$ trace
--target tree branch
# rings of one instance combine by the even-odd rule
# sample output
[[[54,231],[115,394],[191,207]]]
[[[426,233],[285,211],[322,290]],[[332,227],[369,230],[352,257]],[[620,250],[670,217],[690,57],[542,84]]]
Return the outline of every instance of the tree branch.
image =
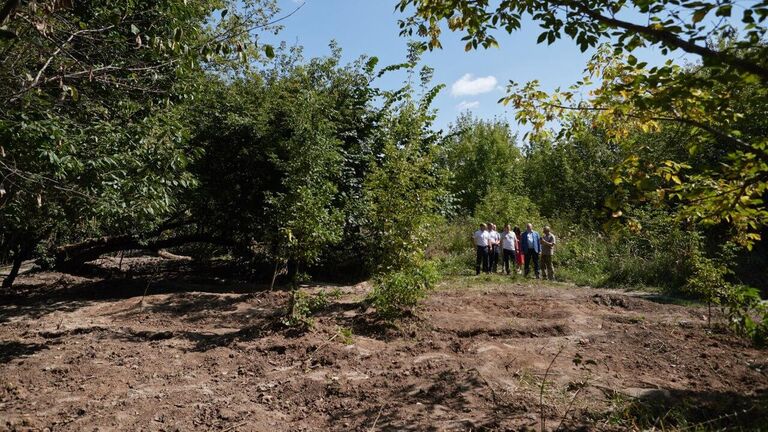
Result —
[[[740,139],[730,135],[714,127],[705,124],[698,121],[682,117],[644,116],[629,114],[621,114],[627,117],[641,120],[644,119],[657,121],[676,122],[701,129],[735,147],[741,150],[755,155],[762,161],[768,163],[768,153],[759,150],[748,143]],[[605,107],[587,106],[574,106],[564,105],[546,102],[540,104],[558,109],[574,111],[606,111],[610,109]]]
[[[689,53],[696,54],[704,58],[713,59],[735,68],[758,76],[764,81],[768,81],[768,68],[761,65],[737,56],[720,51],[713,50],[705,46],[698,45],[692,42],[683,39],[673,33],[666,30],[652,27],[635,24],[630,22],[603,15],[598,12],[591,9],[586,5],[580,2],[576,2],[575,6],[578,11],[587,16],[601,23],[613,27],[617,27],[635,33],[640,34],[648,38],[662,42],[673,47],[679,48]]]
[[[78,243],[61,246],[56,249],[56,268],[64,270],[75,269],[86,262],[94,260],[104,254],[127,250],[157,250],[180,246],[191,243],[206,243],[227,246],[233,246],[231,241],[206,234],[187,234],[169,238],[153,239],[143,241],[139,235],[123,235],[90,239]]]

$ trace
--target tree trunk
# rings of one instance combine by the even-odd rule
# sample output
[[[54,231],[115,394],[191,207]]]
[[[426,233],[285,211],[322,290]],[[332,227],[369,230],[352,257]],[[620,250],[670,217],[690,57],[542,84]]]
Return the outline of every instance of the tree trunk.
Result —
[[[269,289],[269,291],[273,291],[273,290],[278,273],[279,266],[279,262],[276,258],[275,262],[275,266],[274,270]]]
[[[24,259],[24,254],[22,248],[17,248],[16,252],[14,256],[12,267],[10,272],[3,281],[2,286],[3,289],[9,289],[12,287],[13,283],[18,275],[21,265]]]
[[[79,268],[85,263],[96,259],[105,254],[118,252],[126,250],[150,250],[156,252],[166,248],[175,247],[190,243],[207,243],[231,246],[231,242],[204,234],[191,234],[162,239],[142,240],[139,236],[126,235],[89,239],[78,243],[61,246],[56,251],[56,263],[54,267],[58,270],[69,271]]]
[[[174,254],[163,249],[161,249],[157,251],[157,255],[162,258],[166,259],[177,260],[190,261],[193,259],[189,256],[187,256]]]

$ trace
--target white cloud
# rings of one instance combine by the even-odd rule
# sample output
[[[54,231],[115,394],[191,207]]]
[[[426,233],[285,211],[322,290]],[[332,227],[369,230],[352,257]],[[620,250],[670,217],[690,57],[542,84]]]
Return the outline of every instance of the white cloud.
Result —
[[[480,103],[479,101],[461,101],[456,107],[457,110],[462,111],[474,109],[479,107]]]
[[[469,95],[476,95],[493,91],[496,87],[498,82],[495,76],[479,77],[475,78],[472,74],[467,73],[458,80],[452,84],[451,93],[454,97]]]

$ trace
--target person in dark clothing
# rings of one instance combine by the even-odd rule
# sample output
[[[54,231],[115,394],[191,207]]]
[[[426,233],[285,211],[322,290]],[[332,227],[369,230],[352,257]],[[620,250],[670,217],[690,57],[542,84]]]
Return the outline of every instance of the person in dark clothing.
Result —
[[[487,225],[485,224],[481,224],[479,229],[475,231],[472,237],[473,244],[476,249],[476,275],[479,275],[481,270],[486,273],[490,272],[489,253],[489,249],[491,240]]]
[[[528,222],[526,232],[522,233],[521,244],[521,249],[525,256],[525,268],[524,273],[526,277],[530,274],[530,263],[533,262],[536,280],[540,278],[539,260],[539,256],[541,252],[540,236],[538,232],[534,231],[531,223]]]

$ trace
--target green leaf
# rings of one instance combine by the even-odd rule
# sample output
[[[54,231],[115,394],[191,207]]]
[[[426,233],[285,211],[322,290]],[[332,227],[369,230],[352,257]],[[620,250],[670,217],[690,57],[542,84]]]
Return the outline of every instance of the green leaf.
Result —
[[[131,24],[130,29],[131,33],[135,35],[139,33],[140,31],[138,27],[134,24]]]
[[[274,47],[271,45],[268,44],[264,46],[264,51],[266,56],[271,59],[275,57]]]
[[[692,21],[694,24],[699,22],[702,21],[709,11],[709,8],[701,8],[703,9],[699,9],[694,12],[692,17]]]
[[[379,62],[379,58],[375,56],[372,56],[366,63],[366,69],[369,71],[373,71],[376,66]]]
[[[716,12],[716,16],[729,17],[731,16],[732,6],[733,5],[727,4],[726,4],[719,7]]]

